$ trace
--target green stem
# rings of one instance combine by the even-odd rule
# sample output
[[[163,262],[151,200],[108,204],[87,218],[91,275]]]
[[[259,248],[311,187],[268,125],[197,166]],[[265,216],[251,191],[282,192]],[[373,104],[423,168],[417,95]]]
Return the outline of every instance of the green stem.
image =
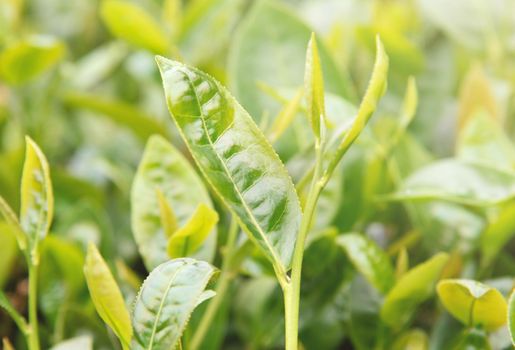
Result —
[[[40,350],[38,329],[37,304],[37,289],[38,277],[37,275],[38,271],[38,267],[29,260],[29,272],[28,270],[29,276],[29,324],[30,328],[29,341],[29,350]]]
[[[311,185],[307,198],[303,216],[300,227],[293,255],[291,277],[287,283],[280,283],[283,290],[285,309],[285,350],[298,350],[298,329],[300,301],[300,292],[302,265],[305,243],[308,232],[309,232],[319,196],[327,181],[326,177],[319,178],[322,172],[323,158],[323,147],[320,145],[316,145],[316,163]]]
[[[226,246],[225,256],[222,264],[220,276],[215,290],[216,294],[214,298],[210,302],[193,336],[189,347],[191,350],[195,350],[199,349],[222,303],[231,281],[235,277],[234,270],[235,266],[233,266],[232,262],[234,254],[236,251],[236,240],[238,232],[238,223],[233,219],[230,226]]]

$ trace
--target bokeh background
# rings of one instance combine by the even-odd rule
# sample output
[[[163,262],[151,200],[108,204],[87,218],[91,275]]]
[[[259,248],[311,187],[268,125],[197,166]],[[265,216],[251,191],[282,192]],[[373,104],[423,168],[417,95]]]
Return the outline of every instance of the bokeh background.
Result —
[[[441,249],[454,254],[456,275],[488,279],[506,293],[512,287],[515,264],[512,234],[515,224],[511,199],[515,193],[515,149],[511,143],[515,134],[515,0],[263,0],[137,0],[133,1],[87,0],[0,0],[0,193],[14,209],[19,207],[19,182],[24,153],[24,135],[29,135],[40,145],[50,162],[55,193],[56,213],[51,235],[44,244],[40,304],[44,347],[79,334],[95,334],[95,348],[113,348],[112,340],[92,307],[81,271],[87,242],[94,241],[115,269],[128,301],[135,295],[137,282],[147,275],[134,243],[130,222],[130,186],[148,136],[159,133],[184,150],[168,113],[154,55],[170,57],[201,68],[223,82],[266,132],[283,106],[303,83],[306,44],[313,30],[319,39],[330,115],[350,118],[366,87],[374,59],[376,33],[380,35],[390,59],[388,90],[366,133],[346,158],[335,190],[321,215],[325,216],[320,226],[332,226],[339,232],[358,230],[366,232],[394,255],[399,251],[391,243],[405,238],[413,265]],[[257,349],[280,348],[281,323],[274,320],[282,301],[266,268],[247,268],[247,278],[237,283],[236,300],[223,327],[226,338],[213,343],[213,348]],[[350,311],[342,306],[344,297],[323,297],[329,311],[305,322],[302,335],[307,349],[368,348],[352,342],[342,330]],[[10,231],[0,228],[0,284],[20,310],[25,310],[27,287],[25,266]],[[274,145],[296,181],[302,176],[302,156],[311,144],[307,120],[300,114]],[[384,153],[401,114],[409,76],[415,77],[419,97],[415,117],[392,154],[399,166],[394,176],[387,168]],[[443,349],[446,327],[451,330],[458,325],[432,316],[434,303],[415,322],[431,337],[433,349]],[[0,311],[0,336],[9,336],[22,350],[24,346],[11,321]],[[493,243],[481,238],[504,212],[501,239]],[[496,174],[467,170],[453,163],[458,160],[492,169]],[[414,193],[419,199],[429,192],[437,197],[408,203],[404,200]],[[382,197],[398,190],[399,197],[393,202]],[[257,307],[244,307],[249,298]],[[269,324],[280,324],[270,331]]]

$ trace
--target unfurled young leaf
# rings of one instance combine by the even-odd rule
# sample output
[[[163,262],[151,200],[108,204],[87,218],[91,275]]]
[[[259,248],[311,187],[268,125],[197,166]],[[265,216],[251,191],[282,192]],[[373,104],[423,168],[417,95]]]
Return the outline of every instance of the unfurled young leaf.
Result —
[[[212,208],[211,200],[203,183],[193,168],[183,155],[162,137],[154,135],[148,141],[141,161],[134,179],[131,196],[132,210],[131,218],[134,237],[147,269],[151,270],[169,259],[167,252],[167,243],[171,232],[170,223],[174,221],[169,217],[163,221],[163,215],[170,215],[169,210],[173,211],[176,221],[177,228],[185,225],[193,214],[200,202]],[[209,262],[213,257],[216,246],[216,226],[195,256]]]
[[[414,77],[410,76],[408,80],[408,84],[404,98],[400,123],[400,128],[405,131],[406,129],[413,119],[415,115],[418,104],[418,94],[416,82]]]
[[[506,323],[507,306],[506,301],[499,291],[484,284],[473,280],[459,279],[447,279],[439,282],[437,288],[438,295],[444,306],[450,313],[464,324],[470,327],[477,326],[483,326],[486,330],[493,331]]]
[[[103,0],[101,6],[101,16],[104,22],[114,36],[124,40],[137,47],[145,49],[157,54],[166,54],[170,46],[166,35],[158,23],[141,7],[127,1],[119,0]]]
[[[418,265],[411,269],[399,279],[386,296],[381,309],[380,315],[384,323],[394,328],[401,328],[409,319],[414,312],[417,306],[431,296],[434,290],[434,286],[448,260],[448,254],[444,253],[439,253],[426,261]]]
[[[290,264],[301,217],[301,211],[296,192],[289,176],[279,158],[247,112],[241,107],[223,86],[210,76],[194,68],[160,57],[156,57],[161,73],[169,110],[179,130],[193,157],[209,182],[231,211],[238,219],[241,226],[258,245],[279,271],[286,271]]]
[[[47,235],[52,221],[54,205],[53,194],[48,163],[44,155],[35,142],[26,136],[26,150],[21,185],[21,198],[20,221],[21,226],[27,237],[31,259],[36,266],[39,258],[38,247],[38,243]]]
[[[508,305],[508,327],[511,337],[512,344],[515,345],[515,290],[513,290],[509,298]]]
[[[315,135],[316,139],[320,139],[321,127],[321,123],[324,123],[326,118],[325,114],[324,87],[323,77],[315,34],[313,32],[307,48],[304,84],[307,106],[308,117]]]
[[[0,198],[0,216],[12,229],[12,231],[16,237],[19,246],[22,251],[26,250],[27,244],[27,239],[14,212],[1,195]]]
[[[132,336],[132,329],[130,317],[120,290],[109,268],[93,243],[89,243],[88,251],[84,268],[84,272],[91,298],[99,315],[106,324],[110,327],[120,340],[124,349],[129,349]]]
[[[361,102],[356,116],[350,128],[345,132],[344,136],[330,162],[328,168],[330,174],[350,147],[360,134],[363,129],[374,112],[380,99],[386,91],[387,84],[389,60],[379,37],[376,37],[376,56],[373,71],[366,90]]]
[[[360,234],[354,233],[348,233],[337,238],[338,244],[342,247],[357,270],[380,292],[384,294],[388,292],[395,282],[394,270],[387,254],[374,242],[368,238]]]
[[[166,237],[170,238],[173,234],[177,231],[178,227],[177,219],[174,212],[163,193],[161,189],[157,188],[156,192],[159,208],[161,218],[161,222]]]
[[[131,350],[168,350],[175,349],[194,309],[200,302],[213,295],[211,292],[206,294],[205,288],[215,272],[215,268],[208,263],[188,258],[182,258],[165,262],[153,270],[144,282],[135,303],[132,320],[134,331],[134,338],[131,346]]]
[[[28,82],[53,67],[63,56],[65,52],[65,47],[63,43],[51,37],[41,36],[34,36],[16,43],[8,47],[0,53],[0,80],[4,80],[8,83],[13,84],[20,84]]]
[[[218,221],[218,213],[205,204],[201,203],[197,208],[190,219],[185,225],[173,233],[169,238],[167,248],[168,255],[172,258],[185,257],[195,252],[199,248]]]
[[[299,89],[292,99],[283,107],[275,119],[273,123],[270,128],[269,137],[270,142],[273,143],[279,139],[280,137],[292,123],[300,107],[301,101],[303,94],[303,90]]]

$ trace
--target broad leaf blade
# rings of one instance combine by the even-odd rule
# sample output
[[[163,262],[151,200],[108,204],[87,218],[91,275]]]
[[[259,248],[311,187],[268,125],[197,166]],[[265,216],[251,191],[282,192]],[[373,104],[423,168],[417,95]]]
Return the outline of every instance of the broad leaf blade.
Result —
[[[130,317],[121,292],[110,270],[94,244],[90,243],[88,247],[88,252],[84,268],[84,272],[92,300],[99,315],[114,332],[118,337],[123,345],[124,349],[128,349],[132,336],[132,329]]]
[[[218,213],[205,204],[201,203],[197,208],[187,223],[173,234],[169,239],[167,249],[168,254],[171,258],[175,258],[187,256],[195,252],[200,246],[212,230],[218,221]]]
[[[354,233],[349,233],[338,237],[337,242],[342,247],[357,270],[376,288],[383,294],[388,292],[395,282],[394,270],[388,256],[377,244],[368,238],[360,234]]]
[[[23,230],[27,236],[31,257],[36,265],[38,261],[38,242],[46,236],[49,230],[53,216],[53,195],[48,163],[44,155],[35,142],[26,136],[26,152],[21,184],[21,198],[20,221]]]
[[[158,56],[157,60],[161,71],[169,110],[193,156],[197,163],[212,186],[240,222],[241,226],[259,246],[276,267],[287,270],[290,264],[301,216],[299,201],[290,178],[279,158],[247,112],[240,106],[224,87],[204,72]]]
[[[416,266],[403,275],[386,296],[380,314],[382,319],[386,324],[396,328],[399,328],[408,321],[418,305],[425,300],[432,294],[435,282],[438,280],[443,268],[449,259],[447,253],[438,253],[430,259],[423,263]]]
[[[124,40],[137,47],[146,49],[154,53],[165,54],[169,48],[167,37],[158,23],[142,8],[127,1],[115,0],[103,0],[101,7],[101,16],[104,22],[114,36]]]
[[[183,226],[189,219],[196,209],[199,203],[203,203],[212,207],[211,199],[203,183],[195,171],[182,154],[163,138],[159,136],[152,136],[147,143],[145,150],[133,183],[131,196],[132,210],[131,216],[133,233],[140,252],[143,258],[145,265],[149,271],[169,259],[166,249],[167,248],[168,234],[164,232],[158,195],[156,191],[161,191],[169,206],[174,212],[179,227]],[[199,252],[194,257],[209,261],[213,258],[216,242],[216,228],[214,228]]]
[[[320,139],[320,123],[325,121],[324,85],[321,64],[316,39],[314,33],[313,33],[309,42],[306,57],[304,85],[307,103],[308,115],[316,139]]]
[[[506,323],[507,305],[505,300],[501,293],[496,289],[476,281],[461,279],[449,279],[438,282],[437,291],[440,299],[447,310],[455,317],[466,325],[471,326],[482,325],[486,330],[493,331]]]
[[[130,349],[136,350],[140,349],[153,350],[169,350],[175,348],[193,311],[201,300],[206,300],[205,288],[215,272],[214,267],[207,263],[188,258],[170,260],[160,265],[152,271],[143,284],[136,301],[133,314],[134,338]]]

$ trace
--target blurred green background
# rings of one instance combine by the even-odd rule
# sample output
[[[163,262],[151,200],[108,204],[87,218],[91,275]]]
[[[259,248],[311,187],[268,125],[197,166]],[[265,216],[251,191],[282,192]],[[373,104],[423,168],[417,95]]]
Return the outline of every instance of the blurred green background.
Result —
[[[93,310],[81,272],[86,243],[93,240],[116,269],[128,301],[137,290],[131,282],[146,275],[133,239],[130,223],[130,187],[147,138],[159,133],[184,150],[167,110],[154,55],[170,57],[201,68],[223,82],[265,131],[303,82],[306,44],[313,30],[320,41],[329,115],[337,121],[351,117],[364,91],[373,64],[375,35],[379,33],[390,59],[389,87],[366,133],[348,155],[328,202],[320,228],[331,226],[339,232],[365,231],[395,256],[398,251],[392,243],[404,238],[414,264],[443,249],[456,259],[454,275],[490,280],[504,292],[511,290],[515,268],[514,242],[515,150],[512,143],[515,131],[515,0],[263,0],[138,0],[0,0],[0,193],[14,209],[19,207],[19,182],[24,152],[24,135],[29,135],[40,145],[49,160],[55,192],[56,213],[51,235],[44,244],[40,304],[44,347],[81,333],[95,334],[96,348],[112,348],[112,340]],[[245,348],[240,344],[253,344],[253,349],[280,347],[275,335],[261,323],[256,310],[233,311],[224,348]],[[16,306],[24,310],[26,292],[25,268],[9,230],[0,231],[0,286],[8,291]],[[305,326],[302,336],[308,349],[331,349],[351,343],[340,330],[349,310],[335,307],[344,299],[327,297],[334,311]],[[302,176],[311,138],[305,117],[298,117],[274,145],[296,182]],[[409,76],[417,79],[418,105],[415,118],[390,155],[383,156],[402,111],[402,105]],[[260,270],[239,285],[237,309],[241,310],[245,293],[265,310],[276,308],[268,274]],[[444,349],[434,332],[445,330],[445,322],[422,315],[416,325],[428,331],[436,349]],[[22,350],[24,346],[6,315],[0,312],[0,337],[9,336]],[[270,300],[256,300],[252,294],[252,284],[258,283]],[[483,238],[494,223],[501,228],[494,241]],[[395,158],[397,166],[394,176],[388,168],[389,158]],[[383,196],[397,190],[398,199],[386,202]],[[132,276],[127,266],[140,276]]]

